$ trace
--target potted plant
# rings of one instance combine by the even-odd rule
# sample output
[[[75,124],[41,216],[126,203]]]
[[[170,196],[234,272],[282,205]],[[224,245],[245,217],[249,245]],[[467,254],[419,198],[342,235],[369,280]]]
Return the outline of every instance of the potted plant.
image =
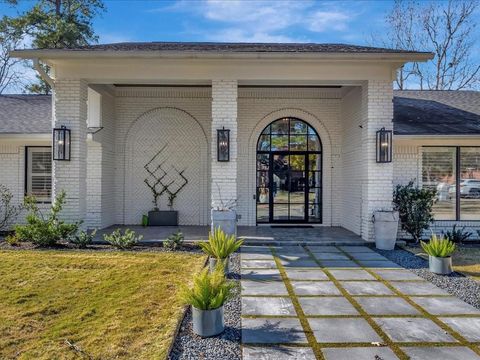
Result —
[[[230,299],[233,295],[234,282],[227,281],[221,269],[217,268],[214,272],[209,273],[206,267],[202,272],[194,277],[192,286],[188,288],[184,288],[182,294],[183,301],[187,305],[191,305],[192,312],[193,330],[195,334],[204,337],[209,337],[217,335],[224,331],[224,303]]]
[[[388,250],[392,250],[394,249],[397,237],[399,217],[399,211],[383,210],[378,210],[374,212],[372,220],[374,224],[374,230],[375,244],[377,249]]]
[[[456,247],[455,243],[449,240],[445,239],[441,236],[439,237],[433,233],[428,243],[421,241],[421,245],[423,250],[429,255],[429,269],[432,273],[444,275],[449,275],[452,271],[452,261],[451,254],[455,251]]]
[[[214,230],[214,232],[209,232],[209,238],[208,242],[202,242],[198,244],[204,252],[210,257],[209,262],[210,270],[213,271],[218,267],[219,263],[223,266],[225,273],[228,273],[230,269],[229,259],[230,255],[240,248],[243,243],[243,239],[236,239],[236,236],[232,235],[228,235],[219,227]]]
[[[219,227],[227,234],[237,236],[237,221],[236,204],[236,200],[232,199],[230,200],[224,201],[221,196],[221,192],[218,184],[216,184],[218,191],[219,196],[219,200],[217,204],[212,204],[211,217],[211,232],[213,232]]]

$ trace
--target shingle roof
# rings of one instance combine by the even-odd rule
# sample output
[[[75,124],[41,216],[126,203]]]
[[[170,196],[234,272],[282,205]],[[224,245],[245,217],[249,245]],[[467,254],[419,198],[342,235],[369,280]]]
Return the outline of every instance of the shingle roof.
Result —
[[[452,97],[459,97],[459,92],[451,92],[439,94],[437,96],[447,102],[450,100],[450,104],[425,98],[413,98],[411,94],[405,94],[411,97],[399,96],[404,92],[396,92],[394,99],[394,133],[397,135],[480,135],[480,105],[476,112],[470,111],[466,111],[458,107],[454,106],[455,101],[452,101]],[[417,92],[416,96],[422,96],[422,92]],[[480,101],[480,91],[476,94]]]
[[[52,104],[50,95],[0,95],[0,133],[25,134],[50,133],[52,120],[51,115]]]
[[[345,44],[328,44],[306,43],[229,43],[207,42],[125,42],[119,43],[91,45],[75,48],[65,49],[65,51],[163,51],[200,52],[223,52],[232,53],[249,52],[270,53],[275,52],[298,53],[422,53],[420,52],[376,47],[360,46]]]

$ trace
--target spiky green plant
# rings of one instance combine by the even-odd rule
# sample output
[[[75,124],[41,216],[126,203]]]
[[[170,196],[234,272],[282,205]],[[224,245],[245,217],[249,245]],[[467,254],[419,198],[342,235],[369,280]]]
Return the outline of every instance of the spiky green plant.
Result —
[[[243,243],[243,239],[236,239],[235,235],[228,235],[219,227],[214,230],[214,232],[209,234],[209,238],[208,242],[202,242],[198,244],[204,252],[210,256],[214,257],[218,259],[225,259],[241,247]]]
[[[224,275],[221,266],[218,266],[214,272],[210,273],[208,268],[203,269],[198,275],[194,276],[192,287],[184,287],[181,292],[181,298],[186,305],[190,305],[200,310],[212,310],[220,307],[233,296],[233,290],[235,286],[234,282],[227,280]]]
[[[433,233],[428,243],[421,241],[421,247],[427,254],[431,256],[444,258],[445,257],[449,257],[455,251],[456,247],[455,243],[451,241],[446,239],[442,236],[438,236]]]

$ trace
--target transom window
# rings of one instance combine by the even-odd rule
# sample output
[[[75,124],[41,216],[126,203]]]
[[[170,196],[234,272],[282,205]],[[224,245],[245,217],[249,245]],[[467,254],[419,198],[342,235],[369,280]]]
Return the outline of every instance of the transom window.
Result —
[[[51,202],[52,178],[52,156],[51,147],[26,147],[26,170],[25,189],[26,195],[34,196],[38,202]]]

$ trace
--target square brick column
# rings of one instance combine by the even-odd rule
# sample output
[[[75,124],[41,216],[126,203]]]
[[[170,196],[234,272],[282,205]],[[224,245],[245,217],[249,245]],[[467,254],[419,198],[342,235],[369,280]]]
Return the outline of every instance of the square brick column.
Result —
[[[384,127],[388,130],[393,130],[393,86],[391,81],[373,80],[365,83],[362,87],[362,152],[363,160],[362,164],[363,168],[362,181],[362,211],[361,234],[362,238],[367,241],[374,241],[374,235],[372,217],[374,211],[380,209],[387,210],[392,210],[393,188],[393,163],[376,163],[376,131]]]
[[[87,84],[84,80],[74,79],[68,80],[59,80],[55,81],[53,112],[53,127],[59,127],[64,125],[71,130],[71,161],[53,161],[52,184],[53,194],[54,198],[63,189],[66,193],[66,201],[61,217],[68,221],[72,221],[85,220],[86,210],[86,191],[87,135]]]
[[[237,91],[237,80],[212,80],[212,121],[211,134],[212,138],[211,145],[211,200],[212,206],[218,206],[221,201],[226,202],[237,199]],[[230,130],[230,162],[217,162],[217,129],[224,128]]]

